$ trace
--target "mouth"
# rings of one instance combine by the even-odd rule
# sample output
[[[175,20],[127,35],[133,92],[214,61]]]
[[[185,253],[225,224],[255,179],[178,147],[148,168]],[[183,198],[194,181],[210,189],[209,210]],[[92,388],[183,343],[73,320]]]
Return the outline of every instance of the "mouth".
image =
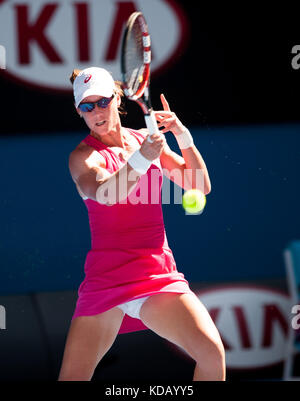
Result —
[[[101,127],[102,126],[106,123],[106,120],[105,120],[98,122],[95,124],[97,127]]]

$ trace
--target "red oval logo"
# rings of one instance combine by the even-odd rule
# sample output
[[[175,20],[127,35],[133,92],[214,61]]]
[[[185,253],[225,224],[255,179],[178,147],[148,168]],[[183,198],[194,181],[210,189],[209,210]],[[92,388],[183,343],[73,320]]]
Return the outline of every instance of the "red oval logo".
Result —
[[[281,362],[285,356],[289,322],[290,310],[290,300],[287,294],[272,288],[250,285],[227,285],[229,286],[211,288],[206,291],[199,291],[198,295],[200,299],[210,312],[211,316],[218,328],[222,337],[226,353],[227,367],[233,369],[254,369],[266,367]]]
[[[92,76],[90,73],[86,78],[85,77],[84,83],[88,83],[90,80]]]
[[[107,69],[116,80],[121,80],[120,55],[122,36],[129,16],[136,11],[141,11],[145,15],[151,37],[153,56],[151,67],[153,73],[160,71],[171,64],[183,53],[182,48],[187,45],[188,24],[184,12],[175,0],[136,0],[128,1],[110,0],[71,2],[67,0],[11,0],[0,3],[0,32],[1,44],[6,50],[6,69],[0,72],[21,83],[42,89],[60,91],[71,91],[71,86],[68,78],[74,69],[82,69],[92,66],[98,66]]]
[[[227,368],[233,370],[248,370],[268,367],[282,362],[285,357],[291,319],[290,315],[291,305],[291,300],[287,294],[279,290],[258,285],[231,284],[222,286],[217,286],[197,291],[196,294],[207,309],[220,332],[225,350]]]

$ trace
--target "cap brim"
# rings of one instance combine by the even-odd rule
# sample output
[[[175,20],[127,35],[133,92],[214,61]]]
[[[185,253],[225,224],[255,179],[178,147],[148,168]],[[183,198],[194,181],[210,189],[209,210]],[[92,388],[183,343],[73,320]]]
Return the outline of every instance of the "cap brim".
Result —
[[[101,86],[93,85],[93,87],[88,89],[82,93],[75,103],[76,107],[76,109],[79,105],[86,97],[91,96],[99,96],[106,97],[108,98],[112,96],[114,92],[114,88],[103,88],[103,86]]]

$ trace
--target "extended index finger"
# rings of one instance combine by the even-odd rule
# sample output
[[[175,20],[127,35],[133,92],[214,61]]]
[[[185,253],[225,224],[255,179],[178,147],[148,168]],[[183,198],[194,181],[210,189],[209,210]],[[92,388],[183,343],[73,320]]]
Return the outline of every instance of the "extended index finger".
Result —
[[[165,111],[171,111],[168,103],[164,95],[165,94],[161,94],[161,100],[163,107]]]

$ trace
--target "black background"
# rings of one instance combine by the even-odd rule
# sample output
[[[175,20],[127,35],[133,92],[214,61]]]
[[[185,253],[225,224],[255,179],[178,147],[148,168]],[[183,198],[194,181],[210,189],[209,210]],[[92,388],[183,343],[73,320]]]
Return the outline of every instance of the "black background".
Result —
[[[220,4],[189,1],[181,1],[180,4],[186,14],[189,26],[188,42],[179,59],[162,72],[153,76],[151,84],[152,103],[156,109],[160,109],[159,93],[164,92],[171,107],[187,125],[257,124],[299,121],[299,109],[300,71],[292,68],[291,61],[294,56],[291,52],[294,45],[300,44],[300,37],[296,9],[286,3],[280,6],[264,7],[250,3],[240,3],[239,7],[220,8]],[[37,89],[22,86],[2,76],[0,80],[1,86],[0,108],[1,112],[1,133],[32,133],[80,130],[86,129],[84,123],[78,119],[73,106],[71,87],[69,94],[41,92]],[[144,125],[142,115],[135,104],[126,101],[127,116],[122,124],[136,128]]]

